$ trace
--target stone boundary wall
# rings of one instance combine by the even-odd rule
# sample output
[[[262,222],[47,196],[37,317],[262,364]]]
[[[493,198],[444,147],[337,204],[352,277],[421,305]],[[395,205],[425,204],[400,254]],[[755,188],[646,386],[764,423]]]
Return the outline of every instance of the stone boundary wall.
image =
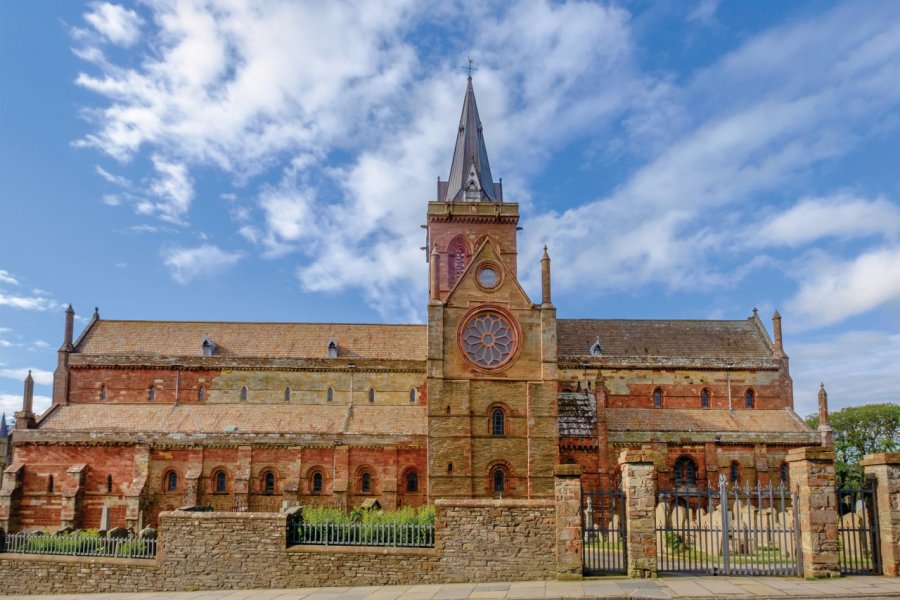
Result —
[[[303,546],[286,547],[286,515],[277,513],[204,513],[166,512],[161,514],[158,557],[152,560],[0,554],[0,575],[7,593],[82,593],[323,586],[345,586],[423,583],[549,579],[556,576],[555,504],[553,500],[438,500],[436,515],[436,541],[434,549]]]

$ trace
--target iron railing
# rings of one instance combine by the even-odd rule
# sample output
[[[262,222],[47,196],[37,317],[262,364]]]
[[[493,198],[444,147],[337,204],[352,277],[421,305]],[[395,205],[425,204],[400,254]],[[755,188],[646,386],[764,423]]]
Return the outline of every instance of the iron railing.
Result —
[[[0,537],[3,552],[13,553],[126,558],[152,558],[156,557],[157,540],[136,538],[132,536],[121,538],[106,538],[74,532],[66,535],[53,535],[42,533],[13,533]]]
[[[583,569],[585,574],[590,575],[609,573],[627,573],[625,521],[625,498],[621,489],[611,489],[595,488],[586,490],[582,493]]]
[[[878,531],[879,531],[876,490],[874,480],[868,480],[863,487],[855,488],[846,487],[837,489],[838,522],[840,571],[844,575],[881,575],[881,562]]]
[[[289,520],[288,545],[308,544],[314,545],[378,546],[397,547],[434,547],[434,526],[423,524],[390,524],[322,523],[306,524],[298,520]]]
[[[659,572],[721,575],[801,575],[801,567],[796,494],[783,486],[730,487],[723,475],[718,487],[684,486],[659,491],[656,513],[658,568]]]

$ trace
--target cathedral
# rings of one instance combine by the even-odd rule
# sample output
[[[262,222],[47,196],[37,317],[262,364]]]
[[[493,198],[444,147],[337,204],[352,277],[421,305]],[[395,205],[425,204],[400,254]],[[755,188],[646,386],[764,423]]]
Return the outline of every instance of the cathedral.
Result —
[[[74,336],[74,309],[68,307],[49,409],[39,416],[32,411],[33,383],[29,374],[11,440],[13,455],[0,484],[0,525],[5,531],[132,527],[156,523],[159,512],[182,507],[206,507],[226,511],[276,511],[288,506],[316,504],[350,508],[377,501],[385,509],[426,504],[437,498],[539,498],[552,496],[554,464],[581,464],[585,486],[618,486],[617,456],[625,448],[641,448],[653,455],[661,488],[704,486],[722,476],[740,485],[787,481],[785,454],[791,447],[823,444],[821,434],[808,428],[793,410],[792,384],[777,311],[772,320],[772,338],[755,310],[743,320],[653,320],[559,319],[551,294],[551,259],[545,247],[541,263],[541,298],[531,299],[517,280],[518,203],[505,201],[502,184],[493,180],[471,78],[467,85],[448,180],[437,182],[436,199],[422,204],[427,216],[428,290],[426,325],[108,320],[95,313],[79,336]]]

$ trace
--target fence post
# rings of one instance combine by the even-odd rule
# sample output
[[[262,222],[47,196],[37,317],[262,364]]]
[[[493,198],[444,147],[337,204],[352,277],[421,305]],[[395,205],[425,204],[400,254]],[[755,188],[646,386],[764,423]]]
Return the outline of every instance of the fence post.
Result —
[[[657,558],[655,513],[656,503],[656,476],[652,452],[643,450],[629,449],[622,452],[618,460],[622,474],[622,485],[625,495],[625,506],[627,561],[628,576],[632,578],[655,578],[657,574]]]
[[[557,580],[575,580],[582,579],[583,567],[583,536],[581,515],[582,495],[581,478],[582,466],[574,464],[554,466],[555,486],[556,550]]]
[[[800,550],[804,577],[811,578],[840,577],[837,504],[834,461],[834,449],[818,446],[791,449],[787,454],[786,461],[789,465],[791,485],[797,488],[798,518],[797,526],[800,533]]]
[[[730,516],[728,505],[727,481],[724,475],[720,475],[719,480],[719,501],[720,503],[722,523],[721,522],[722,532],[721,536],[723,567],[723,574],[727,575],[730,574],[730,550],[732,533],[731,529]]]
[[[877,520],[879,528],[878,534],[880,543],[882,574],[888,576],[900,576],[900,452],[880,453],[865,456],[861,463],[867,476],[873,476],[876,481]]]

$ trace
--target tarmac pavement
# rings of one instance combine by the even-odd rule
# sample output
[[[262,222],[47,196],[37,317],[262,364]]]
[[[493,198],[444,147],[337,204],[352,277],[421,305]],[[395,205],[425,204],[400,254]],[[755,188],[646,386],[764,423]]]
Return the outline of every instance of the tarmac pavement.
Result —
[[[100,594],[5,596],[32,600],[66,599],[127,600],[474,600],[588,600],[596,598],[617,599],[675,599],[682,600],[727,598],[736,600],[751,599],[837,599],[858,598],[875,599],[900,598],[900,577],[852,576],[829,580],[807,580],[784,577],[667,577],[651,580],[641,580],[611,577],[593,578],[570,582],[546,581],[351,587],[245,590],[225,590],[182,592],[111,593]]]

